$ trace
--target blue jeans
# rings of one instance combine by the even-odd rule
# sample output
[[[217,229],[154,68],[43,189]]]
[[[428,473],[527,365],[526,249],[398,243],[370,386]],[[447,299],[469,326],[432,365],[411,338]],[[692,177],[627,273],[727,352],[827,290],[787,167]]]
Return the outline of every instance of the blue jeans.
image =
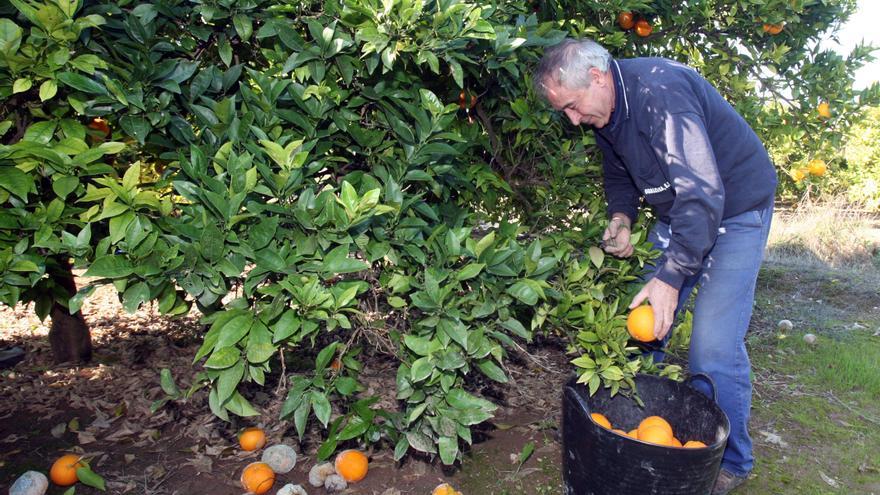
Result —
[[[715,243],[704,259],[700,272],[686,279],[681,289],[677,311],[684,305],[695,286],[699,285],[693,315],[693,329],[689,353],[689,368],[692,373],[706,373],[715,382],[718,404],[730,420],[731,430],[727,446],[723,456],[722,467],[737,475],[749,474],[753,466],[752,442],[748,432],[752,390],[750,378],[750,362],[745,345],[745,335],[748,329],[753,307],[756,282],[769,232],[773,209],[772,205],[765,208],[754,210],[723,220]],[[657,249],[665,250],[668,246],[671,226],[658,221],[648,237]],[[709,387],[701,381],[695,381],[694,386],[710,397]],[[662,359],[662,350],[654,352],[655,362]],[[668,341],[668,334],[662,345]]]

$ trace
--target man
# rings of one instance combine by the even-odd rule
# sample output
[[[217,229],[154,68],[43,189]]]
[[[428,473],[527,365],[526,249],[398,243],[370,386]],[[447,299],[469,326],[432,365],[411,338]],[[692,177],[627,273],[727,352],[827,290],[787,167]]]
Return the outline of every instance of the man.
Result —
[[[768,153],[753,130],[716,89],[693,69],[676,62],[659,58],[613,60],[605,48],[590,40],[566,40],[547,50],[534,75],[535,87],[555,109],[565,113],[574,125],[590,125],[603,156],[604,184],[610,221],[603,237],[606,252],[624,258],[634,253],[629,237],[641,197],[653,208],[657,221],[648,238],[663,252],[648,280],[632,301],[631,309],[648,300],[655,314],[654,336],[664,343],[677,311],[698,282],[689,359],[690,371],[708,374],[715,383],[719,405],[730,419],[731,431],[713,494],[724,495],[746,480],[754,462],[751,440],[747,430],[751,399],[750,364],[744,342],[752,310],[756,280],[770,226],[777,177]]]

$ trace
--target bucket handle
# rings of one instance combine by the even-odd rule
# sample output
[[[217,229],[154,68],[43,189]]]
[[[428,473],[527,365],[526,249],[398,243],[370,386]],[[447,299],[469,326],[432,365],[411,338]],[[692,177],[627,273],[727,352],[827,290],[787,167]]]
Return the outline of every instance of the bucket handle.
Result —
[[[710,386],[712,394],[712,398],[714,402],[718,402],[717,392],[717,388],[714,382],[711,377],[707,374],[703,373],[694,373],[689,376],[685,381],[687,385],[693,388],[693,382],[697,379],[701,379]]]

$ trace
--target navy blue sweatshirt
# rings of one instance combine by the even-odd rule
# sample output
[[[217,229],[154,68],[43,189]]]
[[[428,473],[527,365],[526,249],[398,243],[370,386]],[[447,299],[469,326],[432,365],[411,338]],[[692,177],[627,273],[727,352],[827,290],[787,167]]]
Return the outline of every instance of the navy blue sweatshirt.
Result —
[[[679,289],[685,277],[695,274],[700,269],[703,259],[714,244],[722,219],[772,204],[777,182],[775,169],[764,146],[748,124],[709,82],[688,66],[661,57],[612,60],[611,68],[615,91],[615,108],[607,125],[594,131],[597,143],[603,154],[604,184],[609,214],[620,212],[635,220],[641,197],[651,206],[660,219],[670,224],[672,236],[655,277]]]

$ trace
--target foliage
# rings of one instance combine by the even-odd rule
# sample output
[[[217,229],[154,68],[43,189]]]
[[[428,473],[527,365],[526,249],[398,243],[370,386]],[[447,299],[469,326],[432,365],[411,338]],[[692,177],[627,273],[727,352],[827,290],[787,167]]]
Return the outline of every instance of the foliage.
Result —
[[[605,225],[599,165],[590,133],[568,127],[534,97],[527,72],[545,47],[568,35],[597,37],[618,56],[664,55],[694,64],[770,139],[793,141],[805,131],[837,139],[846,116],[834,116],[835,127],[816,124],[812,103],[824,97],[851,108],[850,67],[822,62],[828,55],[805,49],[828,25],[852,12],[852,4],[768,0],[749,12],[739,3],[704,2],[686,6],[632,2],[480,2],[399,0],[326,2],[161,0],[133,5],[130,1],[14,0],[0,21],[0,128],[5,138],[0,150],[0,296],[5,304],[34,301],[41,317],[55,300],[77,311],[94,286],[112,282],[129,312],[154,300],[162,313],[179,316],[196,304],[209,327],[193,362],[201,367],[194,385],[183,394],[165,372],[161,383],[170,399],[186,398],[205,386],[211,410],[219,417],[258,415],[248,396],[278,373],[289,388],[280,412],[303,436],[312,417],[327,432],[318,455],[325,459],[343,442],[389,442],[398,460],[413,448],[452,464],[471,440],[470,427],[491,418],[496,405],[478,394],[484,382],[506,383],[506,355],[541,331],[565,337],[582,379],[594,392],[601,386],[627,391],[637,371],[677,373],[640,359],[638,349],[628,345],[623,316],[639,271],[652,257],[643,235],[650,219],[640,218],[635,257],[627,260],[607,258],[595,244]],[[357,381],[364,342],[397,360],[397,411],[380,410]],[[72,298],[52,290],[52,262],[68,256],[94,280]],[[617,28],[613,19],[621,9],[636,10],[655,24],[654,34],[643,39]],[[782,107],[764,105],[806,70],[811,76]],[[787,28],[776,40],[762,33],[760,19],[784,16]],[[780,75],[774,86],[763,75],[772,67]],[[749,78],[760,77],[765,90],[760,92]]]

